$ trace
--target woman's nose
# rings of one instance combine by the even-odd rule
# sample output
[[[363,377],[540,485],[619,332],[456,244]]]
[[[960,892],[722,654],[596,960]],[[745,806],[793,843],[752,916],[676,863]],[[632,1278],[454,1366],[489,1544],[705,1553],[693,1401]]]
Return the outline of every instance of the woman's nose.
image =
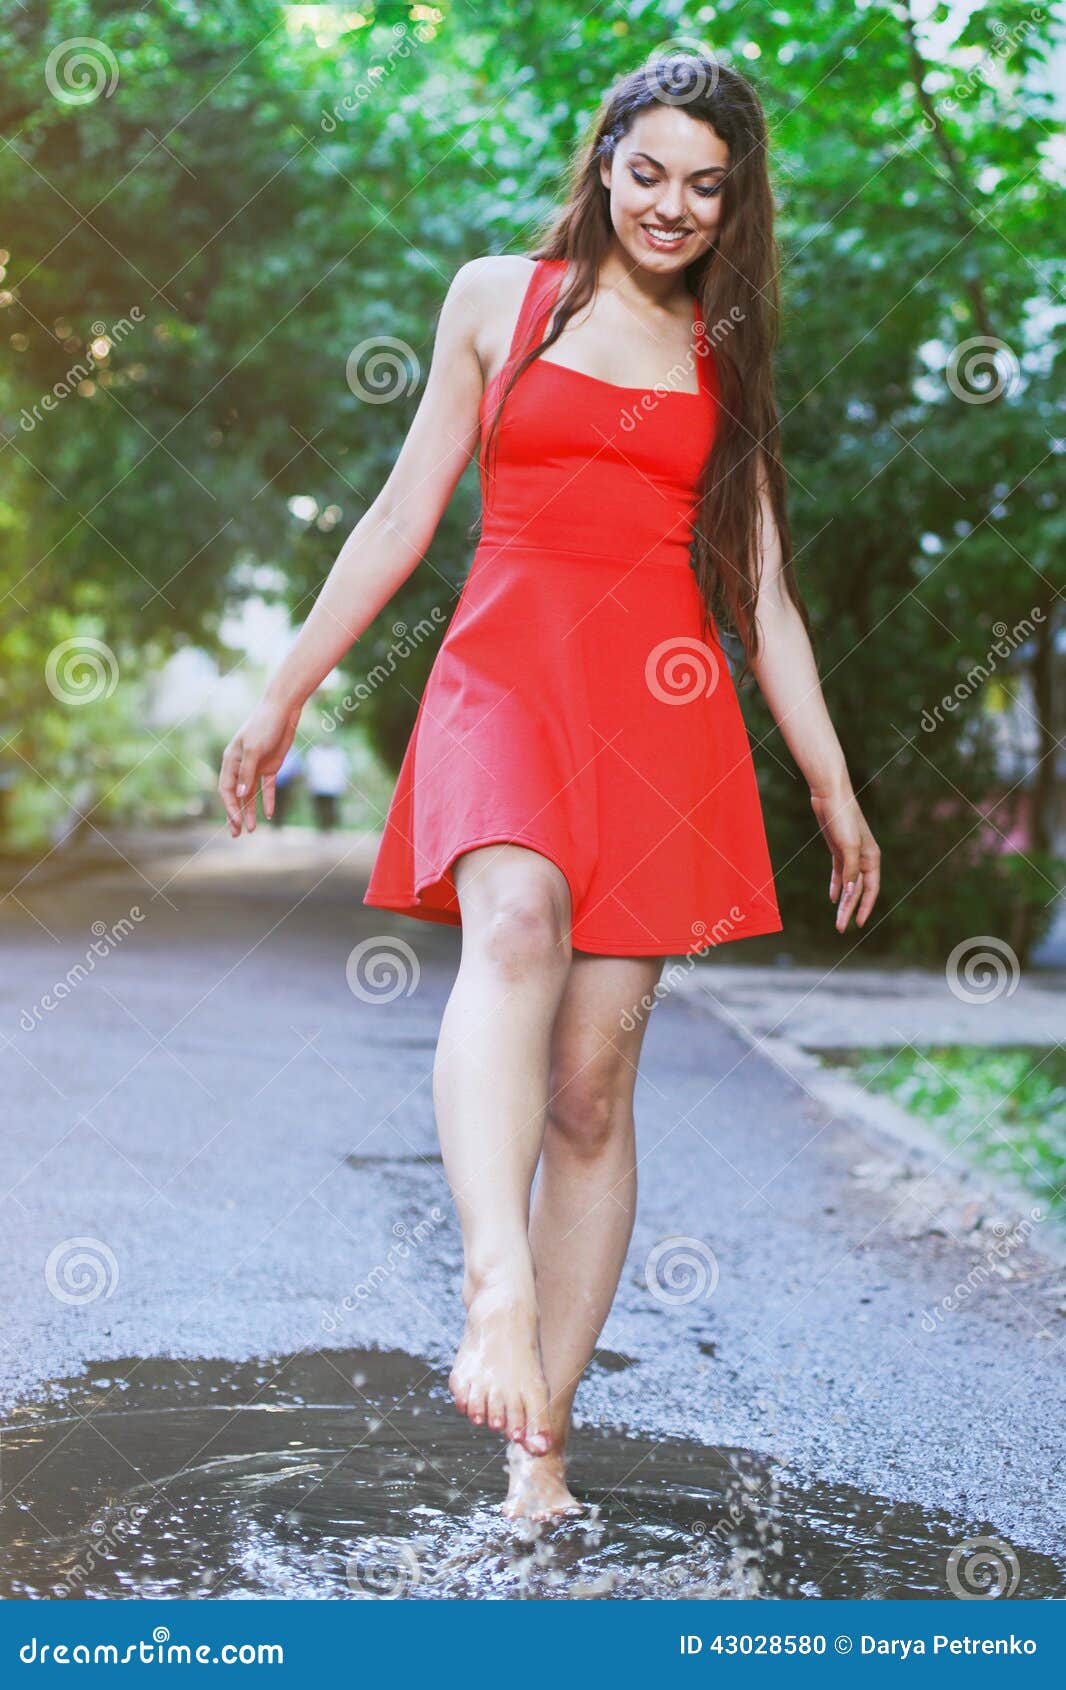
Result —
[[[665,197],[660,198],[657,204],[657,214],[666,225],[679,222],[685,213],[680,188],[669,192]]]

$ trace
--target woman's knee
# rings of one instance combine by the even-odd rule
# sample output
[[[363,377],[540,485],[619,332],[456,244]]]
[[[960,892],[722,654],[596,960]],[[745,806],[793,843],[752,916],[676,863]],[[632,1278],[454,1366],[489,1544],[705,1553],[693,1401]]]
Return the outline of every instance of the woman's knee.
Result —
[[[632,1076],[615,1052],[577,1062],[555,1063],[552,1069],[548,1103],[547,1133],[574,1155],[592,1158],[601,1155],[622,1136],[633,1133]]]
[[[567,925],[555,900],[541,890],[532,888],[515,891],[500,898],[482,926],[481,945],[484,955],[503,976],[520,977],[532,968],[565,967],[570,952]]]
[[[570,918],[568,886],[560,871],[548,861],[532,863],[496,858],[473,872],[457,872],[456,883],[460,899],[465,944],[470,941],[482,957],[504,976],[519,977],[534,969],[568,966],[570,958]]]

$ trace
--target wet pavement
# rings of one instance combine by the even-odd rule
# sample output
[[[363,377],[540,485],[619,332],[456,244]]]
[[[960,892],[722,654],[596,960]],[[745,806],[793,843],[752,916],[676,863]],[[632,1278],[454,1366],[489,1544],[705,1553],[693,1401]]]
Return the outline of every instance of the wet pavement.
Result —
[[[208,835],[161,850],[149,843],[77,880],[27,881],[2,905],[4,1086],[11,1113],[2,1208],[8,1320],[0,1337],[2,1594],[435,1595],[946,1595],[954,1580],[1001,1579],[1017,1598],[1061,1594],[1066,1555],[1060,1457],[1066,1274],[1041,1247],[1041,1219],[1020,1236],[985,1204],[931,1227],[923,1194],[944,1177],[891,1139],[828,1109],[700,1003],[671,992],[653,1010],[637,1093],[640,1215],[602,1351],[578,1392],[572,1483],[587,1516],[536,1530],[504,1522],[501,1442],[457,1416],[444,1383],[460,1328],[459,1241],[434,1134],[430,1078],[437,1025],[455,967],[458,933],[361,907],[368,842]]]
[[[0,1595],[4,1598],[503,1598],[622,1599],[943,1598],[952,1580],[977,1596],[999,1579],[1002,1594],[1034,1599],[1066,1596],[1064,1573],[1047,1557],[1013,1554],[1008,1545],[960,1548],[957,1521],[841,1486],[799,1484],[764,1454],[587,1429],[576,1436],[572,1475],[586,1508],[577,1520],[516,1524],[501,1517],[495,1500],[500,1459],[447,1405],[447,1389],[433,1370],[403,1353],[335,1351],[255,1365],[124,1361],[63,1384],[49,1403],[21,1412],[5,1433],[6,1501],[0,1519]]]

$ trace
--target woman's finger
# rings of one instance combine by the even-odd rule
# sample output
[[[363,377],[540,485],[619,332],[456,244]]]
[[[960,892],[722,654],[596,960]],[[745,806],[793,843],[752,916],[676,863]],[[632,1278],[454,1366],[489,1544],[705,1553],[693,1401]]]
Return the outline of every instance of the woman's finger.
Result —
[[[877,886],[864,886],[862,900],[855,915],[856,927],[863,927],[872,909],[877,896]]]
[[[258,756],[245,748],[242,753],[236,788],[237,798],[242,807],[245,825],[250,833],[255,830],[256,823],[256,797]]]
[[[844,861],[841,853],[836,846],[831,845],[832,859],[832,868],[830,886],[830,897],[833,902],[837,902],[844,884]]]
[[[863,884],[863,895],[861,904],[856,914],[856,925],[861,927],[865,922],[873,907],[880,889],[880,874],[879,859],[869,865],[865,858],[862,872]]]
[[[241,755],[238,743],[234,742],[227,747],[223,757],[218,785],[218,790],[226,812],[232,834],[236,836],[241,831],[241,813],[236,794],[236,787]]]
[[[844,932],[857,901],[861,894],[862,878],[861,873],[856,881],[847,882],[838,907],[836,923],[839,932]]]
[[[862,881],[858,844],[852,844],[845,847],[843,855],[843,873],[844,891],[838,906],[837,919],[838,931],[844,931],[851,912],[859,897]]]

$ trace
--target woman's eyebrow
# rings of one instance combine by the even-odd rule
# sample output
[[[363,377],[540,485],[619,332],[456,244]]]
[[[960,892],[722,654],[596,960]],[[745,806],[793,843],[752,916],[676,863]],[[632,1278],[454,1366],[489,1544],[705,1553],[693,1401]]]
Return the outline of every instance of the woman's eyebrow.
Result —
[[[726,170],[725,165],[712,165],[695,170],[689,174],[694,177],[714,173],[724,174]],[[661,170],[666,168],[659,161],[645,151],[639,150],[628,155],[632,157],[642,157],[650,163]]]

